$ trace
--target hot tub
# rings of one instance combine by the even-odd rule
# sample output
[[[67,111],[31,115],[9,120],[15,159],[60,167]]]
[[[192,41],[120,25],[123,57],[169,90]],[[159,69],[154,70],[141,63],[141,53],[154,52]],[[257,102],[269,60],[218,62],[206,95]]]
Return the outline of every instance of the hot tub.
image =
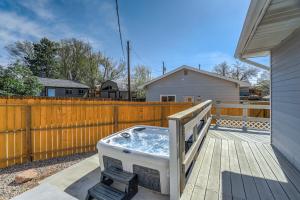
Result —
[[[99,141],[97,145],[101,169],[103,169],[112,166],[120,168],[126,171],[136,173],[138,176],[140,186],[166,194],[169,194],[169,132],[168,128],[148,126],[134,126],[111,135]]]

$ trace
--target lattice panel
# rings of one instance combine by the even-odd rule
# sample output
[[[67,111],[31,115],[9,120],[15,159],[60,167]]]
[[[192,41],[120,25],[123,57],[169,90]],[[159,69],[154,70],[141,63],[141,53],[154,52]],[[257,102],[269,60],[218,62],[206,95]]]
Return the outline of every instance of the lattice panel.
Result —
[[[218,126],[226,127],[231,128],[242,128],[243,126],[243,121],[236,120],[220,119],[218,120],[216,121],[218,122],[216,122]]]
[[[245,122],[246,127],[250,129],[265,130],[270,130],[270,123],[268,122],[260,122],[250,121],[244,122],[240,120],[236,120],[222,119],[218,119],[216,123],[218,126],[230,128],[243,128]]]
[[[264,130],[270,130],[271,126],[270,128],[270,123],[268,122],[261,122],[247,121],[247,128],[251,129]]]

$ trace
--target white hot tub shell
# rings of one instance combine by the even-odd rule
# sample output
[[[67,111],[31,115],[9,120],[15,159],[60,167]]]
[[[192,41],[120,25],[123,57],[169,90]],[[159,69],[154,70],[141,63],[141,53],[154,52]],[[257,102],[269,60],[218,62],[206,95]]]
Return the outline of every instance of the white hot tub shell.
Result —
[[[112,166],[119,167],[126,171],[138,174],[139,184],[144,187],[161,192],[163,194],[169,194],[169,185],[170,187],[169,178],[169,132],[168,128],[148,126],[136,126],[120,131],[103,139],[98,142],[97,147],[99,155],[100,166],[102,170],[106,167]]]

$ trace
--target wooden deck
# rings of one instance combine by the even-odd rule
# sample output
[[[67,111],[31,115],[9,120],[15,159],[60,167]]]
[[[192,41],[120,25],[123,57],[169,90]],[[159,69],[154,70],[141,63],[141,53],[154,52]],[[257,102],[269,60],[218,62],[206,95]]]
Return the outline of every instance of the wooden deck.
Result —
[[[221,130],[211,129],[208,134],[203,143],[199,154],[189,178],[181,199],[248,199],[252,200],[261,199],[290,199],[295,200],[300,199],[300,172],[295,169],[279,152],[271,147],[270,142],[270,135],[265,132],[251,132],[247,133],[236,130]]]

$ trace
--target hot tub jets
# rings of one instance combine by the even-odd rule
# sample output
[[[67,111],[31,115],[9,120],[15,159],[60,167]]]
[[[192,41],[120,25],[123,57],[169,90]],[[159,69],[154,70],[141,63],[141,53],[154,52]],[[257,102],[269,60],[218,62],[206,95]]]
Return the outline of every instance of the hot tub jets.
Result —
[[[125,138],[130,138],[130,134],[127,132],[123,132],[122,134],[121,132],[121,136]]]

